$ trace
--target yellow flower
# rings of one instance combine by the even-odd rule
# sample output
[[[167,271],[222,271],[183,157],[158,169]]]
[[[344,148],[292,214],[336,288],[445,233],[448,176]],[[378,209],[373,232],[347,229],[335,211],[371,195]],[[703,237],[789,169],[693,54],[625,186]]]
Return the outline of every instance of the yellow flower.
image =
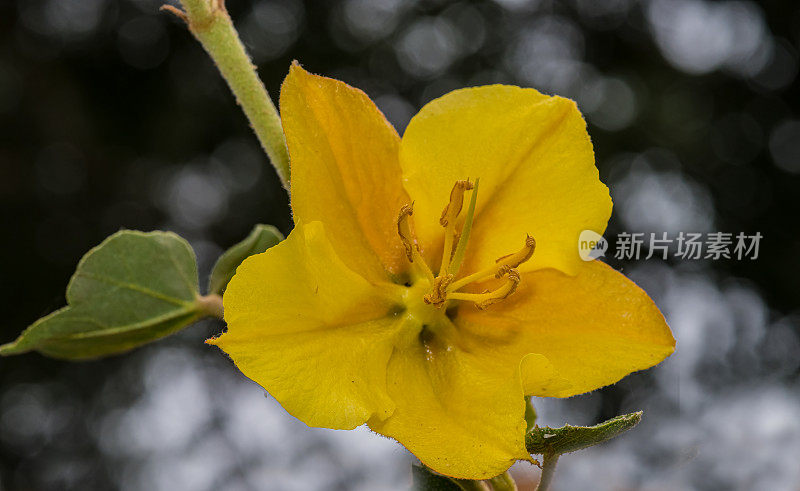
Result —
[[[657,307],[634,283],[600,262],[582,262],[577,251],[578,235],[586,228],[602,234],[613,207],[606,186],[600,182],[585,124],[573,101],[517,87],[497,85],[456,90],[428,104],[411,121],[402,139],[364,93],[337,80],[311,75],[295,63],[283,85],[279,102],[291,159],[291,194],[295,228],[284,242],[242,263],[223,297],[228,332],[210,341],[228,353],[241,371],[272,394],[288,412],[311,426],[349,430],[365,423],[376,432],[397,439],[431,469],[453,477],[479,479],[501,474],[517,459],[530,459],[524,447],[524,396],[567,397],[614,383],[629,373],[656,365],[674,350],[674,340]]]

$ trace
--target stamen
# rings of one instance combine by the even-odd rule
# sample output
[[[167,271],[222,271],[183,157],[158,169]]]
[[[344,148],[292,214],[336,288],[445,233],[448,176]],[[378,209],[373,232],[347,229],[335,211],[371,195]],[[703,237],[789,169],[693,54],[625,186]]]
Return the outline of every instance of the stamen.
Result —
[[[397,229],[405,250],[406,255],[410,263],[416,266],[431,282],[435,279],[433,273],[420,254],[416,236],[411,227],[411,220],[410,218],[413,214],[413,203],[404,205],[400,211],[397,222]]]
[[[446,275],[436,277],[433,282],[433,287],[431,293],[427,294],[423,297],[423,301],[428,304],[432,304],[440,308],[442,307],[447,299],[447,287],[452,281],[455,276],[448,274]]]
[[[479,179],[476,179],[474,185],[468,180],[458,180],[451,190],[449,203],[445,207],[440,218],[440,223],[445,229],[442,260],[438,274],[434,274],[422,256],[413,225],[413,203],[402,206],[397,221],[397,231],[409,261],[416,270],[415,281],[424,276],[429,283],[421,286],[426,290],[430,286],[430,291],[421,297],[424,303],[442,309],[451,300],[473,301],[478,309],[483,309],[506,298],[515,292],[521,279],[517,267],[531,258],[537,245],[533,237],[527,234],[524,247],[517,252],[501,257],[492,265],[478,272],[454,281],[459,272],[464,259],[474,219]],[[506,280],[494,290],[481,293],[457,292],[463,287],[471,283],[488,279],[493,277]],[[471,190],[470,202],[460,231],[456,229],[456,222],[463,208],[464,192]]]
[[[413,253],[415,238],[410,226],[410,222],[409,218],[413,213],[413,202],[411,205],[407,204],[402,207],[398,216],[397,225],[397,230],[405,249],[408,260],[413,263]]]
[[[535,250],[536,244],[534,237],[526,235],[525,247],[516,253],[501,257],[496,260],[496,264],[508,265],[514,269],[531,258]]]
[[[447,227],[451,223],[455,221],[463,206],[464,191],[473,189],[473,184],[467,180],[457,180],[451,191],[449,203],[445,207],[440,218],[440,223],[443,227]]]
[[[445,229],[445,240],[443,250],[443,255],[439,273],[441,276],[445,273],[449,267],[453,250],[455,226],[455,222],[462,209],[464,193],[467,190],[473,189],[473,184],[468,180],[458,180],[454,185],[451,191],[449,203],[445,207],[440,218],[440,223]]]
[[[503,300],[515,292],[520,281],[520,276],[517,270],[513,269],[509,269],[505,274],[506,282],[495,290],[485,292],[480,294],[470,293],[460,293],[456,292],[447,294],[447,299],[456,300],[471,301],[475,303],[477,308],[483,310],[488,306]]]
[[[493,276],[499,278],[518,267],[518,266],[527,261],[532,257],[536,246],[536,241],[531,235],[526,235],[525,246],[518,252],[504,256],[496,260],[495,264],[482,270],[455,281],[449,286],[448,291],[456,291],[468,284],[485,279],[489,278]]]

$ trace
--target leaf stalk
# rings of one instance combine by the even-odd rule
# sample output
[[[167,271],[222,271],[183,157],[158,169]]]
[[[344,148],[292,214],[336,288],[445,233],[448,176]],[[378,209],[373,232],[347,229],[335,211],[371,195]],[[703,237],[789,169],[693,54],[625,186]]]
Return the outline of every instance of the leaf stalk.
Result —
[[[222,296],[215,294],[210,294],[205,296],[198,296],[197,300],[197,304],[200,311],[209,316],[224,320],[223,309],[223,303]]]

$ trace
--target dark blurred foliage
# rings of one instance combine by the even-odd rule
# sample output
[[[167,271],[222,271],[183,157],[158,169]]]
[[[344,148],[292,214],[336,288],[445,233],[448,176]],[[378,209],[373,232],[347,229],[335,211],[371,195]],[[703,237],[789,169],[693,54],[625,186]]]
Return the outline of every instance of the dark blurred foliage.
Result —
[[[697,271],[717,286],[733,280],[758,294],[767,307],[767,325],[782,319],[782,335],[770,343],[796,348],[800,259],[800,87],[797,83],[800,9],[794,0],[707,2],[701,0],[525,1],[348,1],[230,0],[227,5],[274,99],[293,58],[313,72],[339,78],[366,91],[401,132],[410,118],[427,101],[458,87],[499,82],[530,86],[576,99],[587,117],[601,175],[618,200],[608,237],[623,230],[677,231],[693,225],[698,231],[761,232],[764,237],[758,261],[707,261],[700,265],[664,264],[671,271]],[[62,305],[64,288],[80,256],[118,228],[174,230],[190,240],[198,253],[202,283],[219,251],[244,237],[255,222],[272,223],[287,233],[291,226],[288,201],[234,101],[206,55],[177,19],[158,11],[158,0],[5,0],[0,3],[0,221],[3,232],[0,295],[5,316],[0,342],[9,342],[31,321]],[[153,470],[102,443],[109,437],[108,418],[145,398],[153,360],[174,349],[206,369],[213,416],[189,444],[195,445],[209,435],[230,438],[218,428],[227,411],[218,373],[233,371],[222,355],[203,346],[201,340],[222,327],[208,322],[160,343],[124,356],[86,363],[59,362],[33,354],[0,360],[0,489],[152,489],[136,474]],[[613,416],[653,384],[651,374],[639,374],[603,392],[587,415],[590,420]],[[252,478],[244,478],[252,457],[232,448],[225,452],[234,463],[204,483],[173,482],[173,489],[258,489]],[[797,380],[797,370],[780,359],[749,375],[751,384],[767,379],[789,389]],[[694,365],[718,386],[740,372],[699,361]],[[667,269],[640,270],[638,280],[657,292]],[[346,489],[360,471],[326,482],[328,487]],[[710,478],[702,489],[716,489]],[[616,267],[634,267],[611,259]]]

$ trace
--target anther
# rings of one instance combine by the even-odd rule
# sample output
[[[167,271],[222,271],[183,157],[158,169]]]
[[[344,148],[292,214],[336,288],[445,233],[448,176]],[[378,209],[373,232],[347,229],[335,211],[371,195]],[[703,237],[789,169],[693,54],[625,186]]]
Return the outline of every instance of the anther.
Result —
[[[444,208],[440,218],[440,225],[446,227],[457,218],[463,206],[463,199],[465,191],[473,189],[473,184],[468,180],[457,180],[451,191],[449,203]]]
[[[491,277],[500,278],[507,274],[532,257],[536,246],[536,240],[531,236],[527,234],[524,247],[517,252],[502,257],[497,259],[494,265],[491,266],[453,282],[448,289],[451,291],[456,291],[465,286],[474,282],[483,280]]]
[[[515,270],[511,268],[506,275],[506,283],[497,289],[487,294],[489,297],[484,301],[476,303],[476,307],[482,310],[488,306],[503,300],[515,292],[521,280],[519,273]]]
[[[409,217],[413,214],[413,202],[411,205],[407,204],[402,207],[399,214],[397,222],[397,229],[405,250],[408,260],[413,263],[414,234],[411,230]]]
[[[529,260],[535,251],[536,243],[535,239],[532,236],[528,235],[526,237],[525,246],[518,252],[501,257],[496,260],[496,264],[502,266],[506,265],[512,268],[516,268],[521,264]]]
[[[501,301],[513,294],[517,288],[521,280],[520,276],[517,270],[513,269],[509,269],[504,276],[506,280],[502,285],[494,290],[478,294],[472,293],[448,293],[448,299],[457,300],[471,301],[475,303],[476,307],[482,310],[490,305]]]
[[[494,277],[498,279],[501,278],[512,270],[511,266],[507,265],[504,264],[498,268],[496,273]]]
[[[447,299],[447,287],[453,280],[455,276],[448,274],[443,276],[439,276],[434,279],[431,292],[427,294],[423,297],[423,301],[427,304],[432,304],[438,307],[442,307]]]
[[[464,191],[473,189],[474,185],[468,180],[457,180],[450,193],[450,200],[443,210],[440,219],[440,223],[445,229],[445,237],[443,249],[442,261],[440,267],[439,275],[443,275],[447,270],[450,265],[451,259],[454,252],[454,244],[458,245],[455,236],[455,222],[463,207],[464,195]]]
[[[421,256],[416,236],[412,228],[412,221],[410,217],[413,215],[413,203],[402,206],[397,221],[397,228],[398,234],[404,247],[406,256],[418,272],[427,277],[429,281],[433,281],[434,277],[432,272]]]

